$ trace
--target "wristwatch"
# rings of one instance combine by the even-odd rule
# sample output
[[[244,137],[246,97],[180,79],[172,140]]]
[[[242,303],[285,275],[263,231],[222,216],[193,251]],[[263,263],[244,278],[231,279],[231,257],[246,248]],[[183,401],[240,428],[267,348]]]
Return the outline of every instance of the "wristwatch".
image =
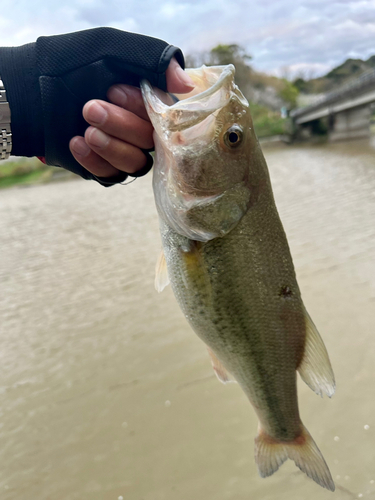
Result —
[[[11,122],[11,114],[9,104],[6,97],[6,91],[4,87],[3,82],[0,75],[0,160],[9,158],[11,152],[12,146],[12,136],[10,124]]]

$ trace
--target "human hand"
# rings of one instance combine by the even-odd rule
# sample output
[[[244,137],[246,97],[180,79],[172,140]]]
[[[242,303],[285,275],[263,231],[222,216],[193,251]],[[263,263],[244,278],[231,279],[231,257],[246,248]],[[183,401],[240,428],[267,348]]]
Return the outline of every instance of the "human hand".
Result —
[[[125,84],[137,87],[141,79],[146,78],[153,85],[167,91],[166,71],[172,58],[176,58],[180,66],[184,67],[183,55],[179,49],[155,38],[125,32],[111,28],[96,28],[79,32],[38,38],[37,42],[18,47],[0,47],[0,74],[7,92],[7,98],[11,111],[11,127],[13,139],[12,154],[18,156],[38,156],[45,157],[46,163],[63,167],[76,173],[87,179],[97,178],[76,161],[69,150],[69,141],[76,136],[83,136],[88,125],[82,115],[82,109],[85,104],[93,99],[105,100],[108,89],[115,84]],[[107,175],[105,185],[111,184],[111,177]],[[112,110],[108,115],[112,117]]]
[[[148,172],[152,165],[152,160],[141,150],[148,150],[153,148],[153,128],[148,117],[139,88],[123,84],[118,84],[110,88],[107,94],[110,103],[99,100],[92,100],[85,104],[83,111],[83,117],[91,125],[85,132],[85,136],[76,136],[70,142],[70,150],[77,161],[87,170],[105,182],[107,177],[111,181],[124,178],[124,172],[136,176],[143,175]],[[166,72],[167,91],[175,93],[186,93],[191,91],[194,85],[188,76],[182,69],[174,57],[170,63]]]

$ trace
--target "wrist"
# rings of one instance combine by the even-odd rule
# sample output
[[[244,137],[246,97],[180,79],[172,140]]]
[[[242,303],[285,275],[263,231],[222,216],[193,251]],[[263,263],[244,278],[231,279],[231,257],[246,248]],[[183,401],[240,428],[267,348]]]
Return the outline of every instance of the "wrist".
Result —
[[[12,121],[12,154],[18,156],[44,156],[44,134],[42,104],[39,83],[39,73],[36,58],[34,42],[20,47],[5,47],[0,49],[0,73],[6,92],[7,101],[9,104]]]
[[[12,135],[10,126],[11,122],[11,116],[9,104],[7,98],[6,91],[0,74],[0,160],[9,158],[12,148]]]

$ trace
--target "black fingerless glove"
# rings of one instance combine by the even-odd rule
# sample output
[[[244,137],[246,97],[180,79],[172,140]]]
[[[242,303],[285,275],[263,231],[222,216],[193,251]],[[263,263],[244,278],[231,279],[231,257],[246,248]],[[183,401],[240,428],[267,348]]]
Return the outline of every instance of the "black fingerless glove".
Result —
[[[69,150],[69,140],[76,135],[83,136],[88,125],[82,117],[82,108],[89,99],[106,99],[107,90],[112,84],[121,83],[138,86],[141,79],[145,78],[153,85],[166,91],[166,70],[172,57],[175,56],[180,65],[184,68],[184,61],[181,50],[161,40],[141,35],[125,32],[111,28],[97,28],[75,33],[38,38],[36,42],[18,47],[0,48],[0,74],[7,92],[7,96],[11,110],[11,125],[13,140],[12,154],[18,156],[43,156],[48,164],[63,167],[87,179],[95,177],[76,161]],[[102,183],[106,185],[124,180],[126,173],[120,179],[104,179]],[[145,174],[151,167],[152,161],[149,156],[148,169],[142,169]]]

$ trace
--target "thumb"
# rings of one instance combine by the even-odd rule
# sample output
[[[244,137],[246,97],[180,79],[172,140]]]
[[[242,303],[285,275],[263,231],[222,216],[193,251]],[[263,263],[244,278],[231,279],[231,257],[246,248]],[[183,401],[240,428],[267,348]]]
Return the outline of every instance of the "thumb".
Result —
[[[191,78],[184,71],[178,63],[176,59],[173,57],[166,71],[167,91],[174,93],[187,93],[191,91],[195,86],[195,85]]]

